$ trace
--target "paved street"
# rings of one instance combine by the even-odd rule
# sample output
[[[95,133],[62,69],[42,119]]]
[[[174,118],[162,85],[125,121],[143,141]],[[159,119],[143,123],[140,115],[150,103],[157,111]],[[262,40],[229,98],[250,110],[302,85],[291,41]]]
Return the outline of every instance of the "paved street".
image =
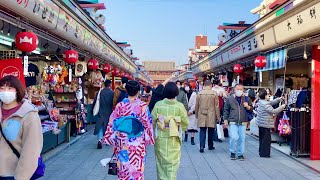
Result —
[[[320,175],[282,154],[277,151],[273,150],[271,159],[261,159],[258,155],[258,141],[248,136],[247,141],[247,146],[246,161],[230,161],[228,153],[228,143],[215,143],[216,150],[212,151],[205,151],[204,155],[199,153],[198,146],[191,146],[189,141],[182,146],[182,157],[178,177],[181,180],[207,180],[219,179],[228,180],[239,179],[244,180],[257,179],[261,180],[270,179],[277,180],[292,179],[296,180],[305,179],[320,180]],[[58,155],[46,162],[47,167],[46,176],[41,180],[61,180],[65,179],[72,180],[110,180],[117,179],[116,177],[107,175],[107,169],[101,166],[99,161],[104,158],[111,156],[111,147],[106,147],[102,150],[96,150],[96,137],[90,134],[85,136],[73,145]],[[156,168],[153,147],[149,147],[145,176],[145,180],[156,180]]]

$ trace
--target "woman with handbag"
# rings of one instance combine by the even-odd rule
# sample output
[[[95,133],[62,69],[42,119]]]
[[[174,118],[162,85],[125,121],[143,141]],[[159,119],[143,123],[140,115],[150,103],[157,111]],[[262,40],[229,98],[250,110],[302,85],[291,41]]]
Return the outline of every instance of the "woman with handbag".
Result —
[[[195,91],[193,90],[191,86],[186,86],[185,90],[187,91],[188,105],[188,109],[189,125],[187,129],[186,134],[191,133],[191,145],[195,145],[194,139],[195,133],[199,132],[198,131],[197,122],[197,118],[195,116],[195,108],[197,95]]]
[[[126,84],[125,88],[129,96],[116,105],[115,110],[112,112],[103,141],[104,144],[108,144],[114,146],[114,155],[117,162],[118,175],[118,179],[122,180],[125,179],[133,179],[140,180],[144,179],[144,175],[146,151],[146,146],[154,144],[152,120],[147,104],[139,99],[138,97],[140,90],[140,84],[136,81],[130,81]],[[108,172],[113,174],[115,172]]]
[[[20,80],[13,76],[6,76],[0,80],[0,94],[1,108],[0,145],[0,180],[27,180],[31,179],[38,167],[38,159],[42,149],[43,141],[43,137],[41,123],[38,113],[38,110],[28,101],[23,99],[25,95],[25,89]]]
[[[271,140],[271,130],[274,126],[275,121],[273,117],[274,115],[279,113],[283,111],[285,109],[286,105],[282,105],[276,109],[275,109],[271,106],[273,106],[280,103],[282,100],[282,98],[278,98],[272,101],[270,101],[266,100],[266,99],[268,95],[267,91],[265,89],[261,89],[259,92],[259,98],[260,98],[257,104],[257,112],[256,123],[259,128],[259,153],[260,157],[269,158],[270,158]]]
[[[152,116],[154,120],[155,136],[156,140],[155,145],[155,149],[157,172],[157,180],[176,180],[177,174],[178,169],[179,169],[181,153],[182,132],[184,132],[188,126],[189,122],[186,109],[183,104],[179,102],[175,99],[179,93],[179,89],[175,83],[171,82],[166,84],[164,91],[164,95],[165,99],[156,103],[156,104],[152,112]]]

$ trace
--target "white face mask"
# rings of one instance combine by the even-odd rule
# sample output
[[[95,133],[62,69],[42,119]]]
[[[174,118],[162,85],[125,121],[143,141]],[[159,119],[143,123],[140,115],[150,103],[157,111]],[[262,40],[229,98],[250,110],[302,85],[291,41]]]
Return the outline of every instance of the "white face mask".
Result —
[[[235,94],[237,97],[241,97],[243,95],[243,91],[241,90],[235,90]]]
[[[16,92],[4,91],[5,92],[0,92],[0,100],[5,104],[10,104],[16,100],[17,96],[16,97]]]
[[[190,90],[189,86],[186,86],[185,89],[186,91],[190,91]]]

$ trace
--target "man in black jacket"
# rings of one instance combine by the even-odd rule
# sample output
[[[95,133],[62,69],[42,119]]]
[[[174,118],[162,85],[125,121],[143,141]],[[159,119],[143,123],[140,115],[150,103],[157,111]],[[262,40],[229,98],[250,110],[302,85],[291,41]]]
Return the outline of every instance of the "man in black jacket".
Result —
[[[102,145],[101,141],[103,137],[105,131],[105,127],[107,127],[109,120],[109,118],[112,112],[113,102],[114,92],[111,90],[110,85],[111,87],[111,82],[110,80],[106,80],[105,83],[105,87],[100,93],[100,100],[99,111],[97,115],[98,117],[95,127],[94,134],[98,136],[98,143],[97,147],[98,149],[102,149]],[[97,99],[98,93],[94,101],[93,106],[94,107],[97,101]]]
[[[230,145],[231,160],[236,160],[236,154],[238,155],[238,159],[240,160],[244,160],[245,145],[246,127],[248,120],[248,112],[252,111],[253,109],[251,100],[243,95],[244,90],[244,86],[240,84],[239,84],[235,86],[235,94],[233,94],[228,97],[224,107],[224,123],[225,127],[229,127]]]

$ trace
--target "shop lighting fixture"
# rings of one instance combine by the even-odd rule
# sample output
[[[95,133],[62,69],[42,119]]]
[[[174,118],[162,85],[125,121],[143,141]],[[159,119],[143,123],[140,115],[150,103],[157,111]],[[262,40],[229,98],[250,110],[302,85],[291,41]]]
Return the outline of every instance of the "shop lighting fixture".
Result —
[[[308,59],[308,56],[306,50],[306,46],[305,44],[303,57],[304,59]]]
[[[46,42],[43,46],[44,49],[47,49],[49,46],[48,42],[47,44]]]
[[[11,29],[9,24],[9,30],[8,28],[7,36],[10,36]]]
[[[4,31],[4,21],[2,19],[2,26],[0,31],[1,31],[2,34]]]

